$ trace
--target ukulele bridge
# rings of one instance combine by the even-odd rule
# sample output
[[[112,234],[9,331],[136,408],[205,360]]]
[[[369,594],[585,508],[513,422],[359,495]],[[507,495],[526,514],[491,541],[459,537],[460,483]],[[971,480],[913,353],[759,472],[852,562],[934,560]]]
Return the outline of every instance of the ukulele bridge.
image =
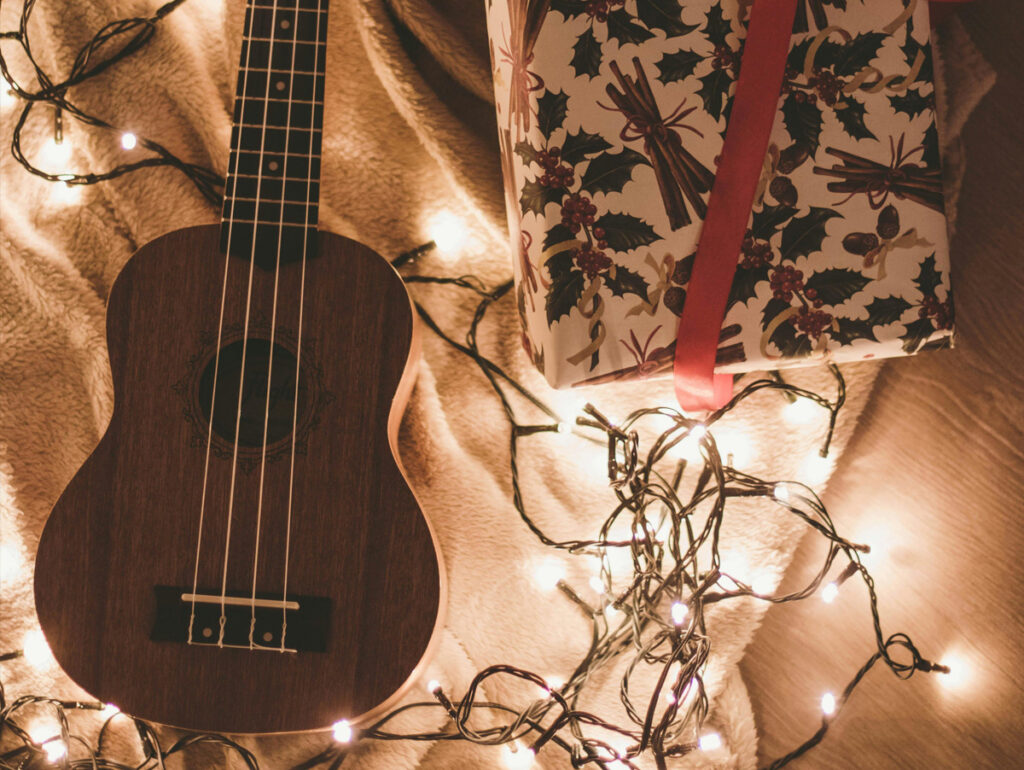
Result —
[[[281,594],[237,592],[222,595],[218,592],[194,592],[183,587],[154,586],[156,618],[150,637],[153,641],[182,643],[190,645],[255,651],[300,652],[326,652],[331,600],[321,597],[292,595],[282,598]]]

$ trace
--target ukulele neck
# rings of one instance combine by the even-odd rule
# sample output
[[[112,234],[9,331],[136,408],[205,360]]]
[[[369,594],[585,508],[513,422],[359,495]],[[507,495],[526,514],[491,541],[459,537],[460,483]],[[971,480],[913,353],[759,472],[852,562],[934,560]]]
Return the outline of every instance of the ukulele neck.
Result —
[[[328,0],[248,0],[245,19],[221,226],[221,250],[246,259],[254,259],[261,268],[273,270],[277,264],[314,256],[317,234]]]

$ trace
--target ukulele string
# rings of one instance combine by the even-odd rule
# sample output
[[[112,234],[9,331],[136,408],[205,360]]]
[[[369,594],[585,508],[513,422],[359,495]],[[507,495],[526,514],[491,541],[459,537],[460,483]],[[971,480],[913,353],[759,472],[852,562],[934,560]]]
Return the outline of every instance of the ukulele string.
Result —
[[[252,226],[252,238],[242,348],[231,473],[228,504],[220,608],[218,647],[223,647],[226,622],[226,595],[232,525],[233,508],[236,486],[240,432],[249,327],[251,314],[251,302],[257,244],[259,214],[258,205],[260,198],[266,142],[266,127],[269,102],[270,74],[268,65],[265,92],[263,100],[263,115],[255,197],[256,202]],[[248,69],[253,49],[250,35],[244,67]],[[272,62],[274,43],[274,38],[271,34],[268,46],[267,62]],[[255,18],[256,6],[253,2],[251,14]],[[282,186],[285,171],[282,167]],[[244,92],[241,99],[246,100]],[[244,117],[244,110],[240,117]]]
[[[238,178],[238,149],[235,153],[235,173],[232,177],[232,188],[229,197],[229,213],[227,217],[227,232],[224,269],[216,346],[215,350],[213,384],[211,391],[211,397],[208,436],[206,446],[198,532],[194,569],[187,642],[193,645],[196,597],[198,592],[198,577],[208,484],[217,388],[219,380],[219,362],[222,343],[228,281],[232,235]],[[242,98],[244,101],[247,88],[248,67],[244,66],[240,74],[242,85]],[[250,15],[246,36],[251,37],[255,17]],[[224,218],[222,213],[222,227]]]
[[[287,502],[283,584],[282,593],[282,617],[280,651],[284,652],[286,648],[287,616],[286,608],[289,567],[290,536],[292,517],[297,419],[299,396],[305,280],[310,227],[311,201],[313,173],[312,169],[314,138],[318,131],[311,131],[307,167],[307,185],[304,234],[303,241],[300,277],[299,313],[296,352],[295,385],[295,397],[293,401],[293,417]],[[317,92],[316,80],[320,75],[321,66],[319,59],[321,44],[320,26],[322,18],[326,13],[326,0],[322,0],[317,6],[316,15],[312,99],[313,129],[316,127],[315,113]],[[319,189],[317,208],[319,212]],[[314,227],[319,223],[313,222]]]
[[[263,427],[263,439],[260,470],[251,594],[251,612],[249,634],[249,649],[259,646],[254,640],[256,621],[256,597],[264,492],[268,428],[275,341],[276,319],[284,221],[285,189],[285,181],[288,169],[287,158],[282,167],[282,177],[279,218],[270,337],[271,342],[268,366],[265,411]],[[296,70],[295,63],[298,40],[298,18],[299,8],[296,4],[291,23],[293,32],[291,65],[290,69],[284,142],[284,152],[287,157],[291,133],[291,114]],[[276,3],[272,10],[271,38],[275,38],[278,30],[278,10]],[[270,72],[268,68],[268,94],[269,90]],[[298,395],[296,382],[296,400]]]

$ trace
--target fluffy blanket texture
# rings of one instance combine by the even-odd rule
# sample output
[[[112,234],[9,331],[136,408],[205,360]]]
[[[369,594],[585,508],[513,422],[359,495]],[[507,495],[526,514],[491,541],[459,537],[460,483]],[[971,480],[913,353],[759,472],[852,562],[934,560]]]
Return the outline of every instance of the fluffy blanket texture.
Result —
[[[66,193],[24,172],[6,152],[2,159],[3,228],[0,265],[0,507],[2,538],[22,564],[6,569],[0,600],[0,651],[15,648],[34,625],[31,558],[48,510],[102,433],[114,407],[104,334],[104,304],[116,275],[137,247],[170,230],[218,220],[218,212],[177,172],[161,169]],[[431,224],[447,213],[463,223],[467,239],[457,253],[437,253],[417,268],[425,274],[474,274],[491,285],[510,274],[483,13],[477,0],[357,0],[337,3],[330,18],[320,226],[364,242],[388,256],[427,240]],[[449,602],[443,640],[427,674],[458,696],[477,670],[501,662],[564,678],[589,642],[589,626],[568,601],[535,585],[532,571],[546,553],[512,507],[506,422],[499,403],[473,363],[426,331],[421,371],[400,435],[402,458],[439,536],[448,574]],[[168,17],[143,51],[72,92],[74,101],[118,126],[160,142],[187,160],[225,172],[243,3],[190,1]],[[605,452],[575,436],[550,434],[533,441],[521,464],[526,503],[540,525],[558,538],[594,536],[615,500],[599,480]],[[768,605],[752,601],[719,606],[710,614],[713,654],[708,671],[713,727],[724,737],[723,750],[677,762],[679,767],[754,768],[758,736],[738,664]],[[614,418],[642,406],[673,403],[670,385],[664,381],[601,387],[590,392],[552,393],[522,354],[514,305],[508,298],[495,307],[481,334],[484,353],[566,415],[589,399]],[[721,429],[749,447],[745,470],[764,477],[797,478],[825,432],[824,419],[796,432],[782,418],[783,399],[764,393],[728,419]],[[156,7],[146,0],[82,0],[38,4],[32,28],[35,55],[57,77],[68,70],[76,50],[106,22]],[[802,534],[802,525],[765,507],[747,506],[729,515],[722,548],[774,585],[780,581]],[[493,768],[500,764],[500,749],[452,742],[364,742],[349,754],[345,768]],[[70,125],[72,170],[105,170],[123,159],[116,135]],[[473,299],[453,289],[416,286],[413,292],[448,332],[461,336],[471,319]],[[267,767],[282,768],[316,753],[330,739],[324,734],[245,740]],[[82,695],[58,669],[4,664],[6,692]],[[844,367],[850,392],[832,455],[840,459],[878,371],[876,363]],[[608,669],[588,691],[583,705],[613,721],[626,721],[618,696],[618,670]],[[944,138],[951,142],[980,94],[949,93]],[[22,141],[29,158],[41,158],[51,125],[43,109]],[[510,704],[527,704],[536,692],[495,679],[483,696]],[[585,593],[594,562],[563,557],[568,581]],[[796,382],[828,393],[828,372],[811,370],[793,374]],[[541,767],[567,767],[565,753],[551,749],[537,757]],[[401,725],[435,729],[446,720],[436,711]],[[8,145],[16,113],[4,113],[0,145]],[[14,28],[17,8],[4,3],[0,27]],[[211,755],[185,766],[221,766],[230,761]],[[28,77],[22,62],[13,61],[15,77]],[[428,699],[422,687],[408,698]]]

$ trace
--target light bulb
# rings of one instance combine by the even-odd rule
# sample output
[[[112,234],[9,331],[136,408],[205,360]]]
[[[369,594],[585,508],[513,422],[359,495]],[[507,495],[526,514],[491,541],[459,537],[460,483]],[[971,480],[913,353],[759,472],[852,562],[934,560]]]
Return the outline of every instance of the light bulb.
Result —
[[[348,743],[352,740],[353,732],[351,725],[347,720],[339,720],[333,724],[332,729],[334,741],[341,743]]]
[[[559,691],[565,684],[565,680],[563,677],[556,675],[545,676],[545,682],[549,691]]]
[[[14,106],[18,101],[18,97],[12,89],[10,83],[6,78],[0,77],[0,109],[5,110]]]
[[[60,144],[52,138],[46,141],[41,149],[40,157],[43,163],[48,169],[63,169],[71,158],[72,150],[71,143],[65,138]],[[50,173],[58,173],[56,170]]]
[[[42,747],[47,756],[47,760],[51,763],[56,763],[67,755],[67,745],[61,738],[54,738],[42,744]]]
[[[963,655],[954,651],[945,653],[938,662],[950,668],[949,673],[939,673],[935,674],[939,683],[950,693],[964,690],[973,678],[971,668]]]
[[[825,716],[830,716],[834,714],[836,710],[836,701],[834,696],[831,693],[827,692],[821,697],[821,707],[822,711]]]
[[[534,766],[535,754],[531,748],[519,746],[518,742],[513,741],[511,744],[506,744],[502,746],[503,760],[506,767],[510,770],[527,770]]]
[[[762,573],[754,576],[751,581],[750,585],[753,592],[760,595],[769,595],[774,591],[775,583],[773,576],[769,574]]]
[[[555,589],[565,574],[565,566],[559,561],[552,558],[547,558],[538,564],[534,572],[534,577],[537,584],[542,590],[549,591]]]
[[[450,254],[456,251],[464,244],[466,237],[466,231],[464,223],[448,211],[441,213],[435,217],[430,226],[430,237],[435,243],[439,251]]]
[[[34,667],[40,669],[49,667],[54,661],[53,657],[48,644],[41,630],[33,630],[26,633],[23,639],[22,648],[25,659]]]
[[[120,713],[120,708],[112,703],[107,703],[101,711],[100,714],[103,718],[107,719],[119,713]]]
[[[839,591],[838,585],[834,582],[829,582],[822,590],[822,600],[827,603],[832,603],[837,596]]]
[[[719,733],[711,732],[700,737],[699,742],[700,749],[703,751],[714,751],[722,747],[722,741]]]
[[[748,467],[754,457],[754,447],[746,434],[735,430],[724,429],[716,432],[715,439],[720,455],[733,467]]]
[[[800,471],[800,478],[809,486],[813,487],[824,483],[828,478],[832,469],[832,461],[831,457],[822,457],[816,450],[803,461]]]
[[[120,140],[122,148],[126,150],[131,150],[135,148],[137,144],[137,138],[135,134],[130,132],[126,132],[121,135],[121,140]]]
[[[686,604],[677,601],[672,604],[671,609],[671,615],[673,623],[677,626],[681,626],[684,622],[688,613],[688,608]]]
[[[777,501],[788,502],[790,498],[790,493],[788,487],[783,483],[778,483],[774,486],[773,495]]]
[[[427,684],[427,689],[430,693],[434,694],[438,693],[442,689],[441,685],[439,681],[435,679],[431,679]]]
[[[824,411],[816,402],[804,397],[798,397],[795,401],[786,405],[784,409],[784,417],[787,422],[800,425],[809,423],[818,415],[819,411]]]

